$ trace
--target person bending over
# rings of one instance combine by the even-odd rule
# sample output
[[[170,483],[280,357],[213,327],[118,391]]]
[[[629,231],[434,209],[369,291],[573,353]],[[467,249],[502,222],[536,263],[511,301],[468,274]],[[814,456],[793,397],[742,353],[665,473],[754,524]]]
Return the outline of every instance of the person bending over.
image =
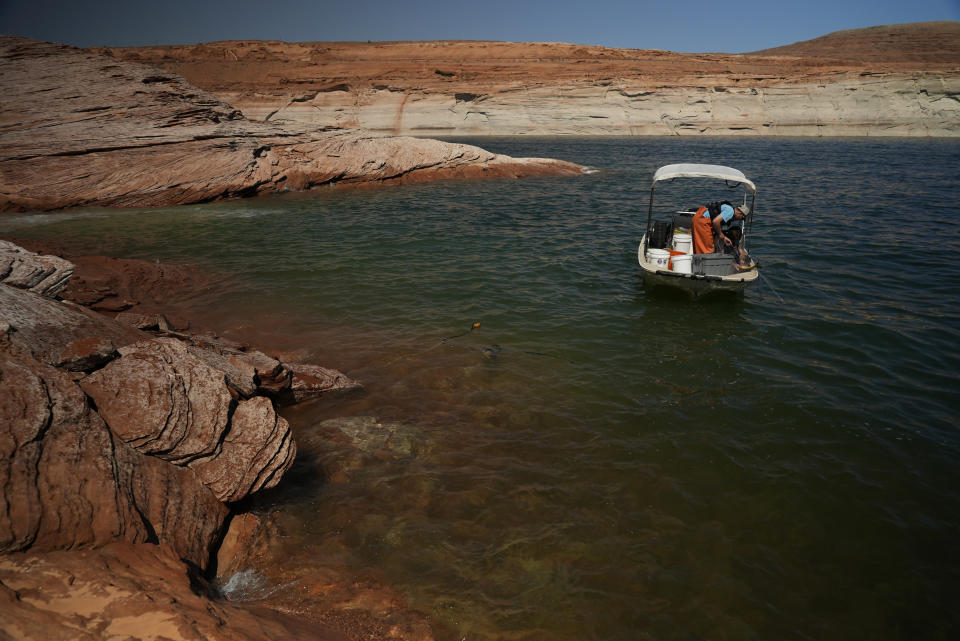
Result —
[[[733,240],[723,232],[722,226],[736,220],[744,220],[751,210],[745,205],[734,206],[728,202],[721,203],[711,203],[698,209],[693,217],[692,226],[693,248],[694,254],[714,253],[716,251],[722,251],[724,246],[733,247]]]

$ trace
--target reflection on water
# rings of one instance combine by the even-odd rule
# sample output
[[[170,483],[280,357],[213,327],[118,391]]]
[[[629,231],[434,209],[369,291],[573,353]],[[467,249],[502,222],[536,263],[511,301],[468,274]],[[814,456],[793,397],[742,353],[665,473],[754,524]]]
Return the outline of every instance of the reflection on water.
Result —
[[[197,262],[238,275],[235,282],[192,304],[197,315],[259,343],[342,369],[365,383],[365,393],[305,404],[286,411],[302,453],[283,483],[250,506],[273,519],[271,568],[259,568],[280,601],[304,603],[303,591],[323,592],[345,575],[387,582],[430,616],[444,637],[476,639],[851,639],[950,638],[960,622],[951,606],[958,577],[958,385],[960,238],[942,232],[948,204],[960,201],[960,144],[948,141],[833,140],[494,139],[483,145],[511,155],[556,156],[603,169],[583,178],[424,185],[377,191],[319,193],[158,211],[57,215],[49,226],[31,218],[0,218],[0,231],[70,237],[94,250],[140,258]],[[760,189],[751,246],[764,276],[741,297],[702,300],[646,291],[635,263],[650,177],[657,165],[689,160],[738,166]],[[376,599],[361,589],[347,599],[369,605]]]

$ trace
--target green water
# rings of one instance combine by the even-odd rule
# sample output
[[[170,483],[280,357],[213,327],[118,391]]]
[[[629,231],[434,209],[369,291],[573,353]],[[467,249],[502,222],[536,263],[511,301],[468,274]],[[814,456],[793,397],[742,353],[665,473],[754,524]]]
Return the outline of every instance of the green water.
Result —
[[[274,198],[150,211],[95,211],[0,217],[2,233],[66,238],[94,253],[203,265],[232,276],[199,300],[181,301],[239,335],[252,333],[301,358],[340,368],[366,384],[365,394],[291,409],[301,455],[285,482],[251,506],[257,512],[281,511],[289,564],[304,575],[336,565],[392,583],[450,639],[949,639],[958,635],[957,585],[960,580],[960,383],[960,241],[951,222],[960,203],[960,142],[923,140],[589,139],[480,139],[487,149],[510,154],[561,157],[601,170],[578,178],[445,183],[360,191],[323,190]],[[635,251],[645,220],[650,176],[659,165],[686,161],[726,164],[742,169],[758,185],[758,208],[749,243],[764,276],[741,297],[693,301],[644,289]],[[336,439],[358,444],[361,454],[345,459]]]

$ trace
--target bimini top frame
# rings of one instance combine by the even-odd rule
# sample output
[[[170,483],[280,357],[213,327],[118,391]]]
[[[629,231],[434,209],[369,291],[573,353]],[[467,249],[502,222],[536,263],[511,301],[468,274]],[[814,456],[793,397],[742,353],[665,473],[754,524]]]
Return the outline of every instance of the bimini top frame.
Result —
[[[743,184],[751,193],[756,194],[756,186],[740,171],[730,167],[717,165],[684,163],[663,166],[654,173],[652,188],[658,181],[669,180],[676,178],[713,178]]]

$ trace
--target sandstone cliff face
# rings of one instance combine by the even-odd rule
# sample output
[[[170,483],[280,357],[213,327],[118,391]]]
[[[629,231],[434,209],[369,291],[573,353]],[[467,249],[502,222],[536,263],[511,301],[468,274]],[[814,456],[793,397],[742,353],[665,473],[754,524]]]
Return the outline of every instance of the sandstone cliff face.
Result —
[[[954,136],[960,134],[960,77],[893,75],[867,80],[852,73],[825,83],[756,87],[720,84],[710,87],[652,87],[621,82],[586,83],[493,92],[468,98],[423,92],[374,89],[326,92],[306,101],[289,102],[285,96],[223,92],[223,97],[239,107],[248,117],[307,124],[354,124],[373,131],[422,135],[745,135],[854,136]]]
[[[135,273],[130,281],[87,276],[87,286],[72,289],[67,282],[77,265],[61,258],[39,255],[6,241],[0,241],[0,637],[22,639],[87,638],[212,639],[357,639],[315,619],[308,622],[264,608],[234,606],[214,597],[215,590],[202,579],[218,552],[223,564],[244,550],[217,550],[229,523],[230,504],[278,483],[293,462],[297,451],[289,424],[278,413],[275,405],[357,388],[359,384],[337,371],[306,364],[282,362],[258,351],[171,328],[164,316],[139,310],[143,282],[155,283],[162,268],[125,260],[119,268]],[[115,296],[119,284],[132,308],[111,318],[55,297],[54,290],[98,302]],[[349,633],[371,615],[335,613],[323,617]],[[432,639],[423,617],[414,616],[417,635],[393,633],[381,637]]]
[[[310,125],[288,126],[252,122],[228,104],[192,86],[178,76],[149,66],[122,61],[104,54],[18,38],[0,37],[0,89],[5,97],[0,106],[0,210],[60,208],[87,205],[120,206],[161,206],[308,188],[319,184],[382,182],[479,175],[516,176],[541,173],[579,173],[580,168],[569,163],[540,159],[511,159],[467,145],[456,145],[427,140],[406,139]]]
[[[168,330],[154,336],[85,309],[31,291],[34,279],[14,278],[0,284],[0,552],[100,546],[112,541],[165,543],[198,568],[206,568],[228,513],[226,505],[277,483],[293,461],[297,451],[288,423],[277,414],[274,398],[308,397],[359,386],[338,372],[321,368],[328,376],[316,377],[316,366],[283,363],[256,351],[247,352],[203,338]],[[7,244],[22,273],[42,273],[42,268],[53,263],[72,272],[73,264]],[[306,372],[294,393],[296,371]]]
[[[118,57],[147,62],[173,70],[237,108],[254,121],[346,126],[397,134],[436,135],[578,134],[583,135],[679,135],[692,134],[953,136],[960,134],[960,23],[948,22],[882,27],[832,34],[816,40],[753,54],[689,54],[544,43],[449,42],[337,43],[226,42],[186,47],[153,47],[111,50]]]
[[[32,358],[19,344],[23,320],[7,315],[10,299],[28,298],[21,308],[33,306],[32,295],[0,284],[4,304],[0,308],[0,321],[9,327],[6,349],[0,349],[0,493],[4,498],[0,512],[0,552],[63,549],[104,545],[114,540],[167,543],[184,559],[200,567],[206,567],[228,510],[192,472],[136,452],[107,428],[71,375]]]

